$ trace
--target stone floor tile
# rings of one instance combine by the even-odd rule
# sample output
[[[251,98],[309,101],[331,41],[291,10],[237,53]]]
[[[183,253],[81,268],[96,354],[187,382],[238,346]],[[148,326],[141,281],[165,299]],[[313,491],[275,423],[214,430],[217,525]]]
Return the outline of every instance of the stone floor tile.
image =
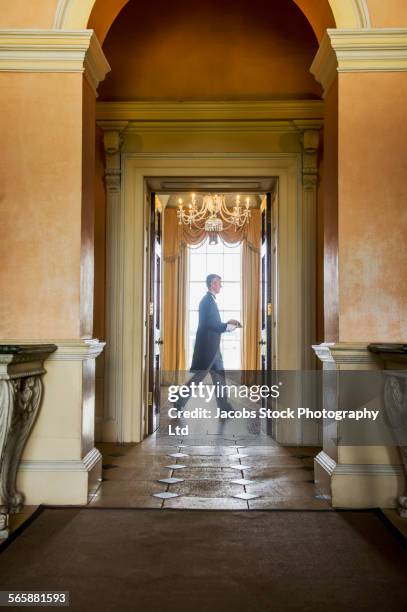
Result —
[[[254,510],[278,509],[285,510],[289,509],[294,510],[327,510],[331,508],[326,501],[320,500],[310,497],[295,497],[289,498],[272,496],[274,497],[262,497],[248,501],[249,509]]]
[[[100,491],[100,495],[108,496],[117,495],[121,497],[128,495],[138,495],[142,496],[150,494],[157,488],[157,484],[153,480],[141,481],[129,481],[113,480],[103,481]]]
[[[235,498],[227,497],[224,498],[194,497],[181,496],[174,499],[165,500],[163,508],[194,509],[209,510],[248,510],[247,502]]]
[[[212,498],[219,497],[228,497],[241,492],[242,490],[240,485],[234,484],[230,481],[210,480],[185,480],[181,483],[171,486],[171,491],[179,494],[181,496],[194,497],[208,497]]]
[[[261,468],[253,467],[250,471],[250,478],[258,480],[266,480],[271,479],[278,483],[293,482],[306,482],[312,479],[312,474],[310,475],[309,471],[305,470],[301,467],[287,466],[289,467],[271,467]]]
[[[116,495],[112,496],[101,496],[95,495],[88,505],[92,507],[113,508],[162,508],[162,500],[151,495],[145,496],[130,495],[120,496]]]
[[[207,467],[195,466],[193,467],[187,467],[181,472],[182,476],[186,479],[198,480],[202,479],[217,480],[231,480],[235,478],[238,474],[236,471],[230,468],[220,467]]]
[[[110,481],[114,480],[125,481],[143,481],[154,480],[162,476],[167,475],[168,470],[161,466],[150,467],[146,465],[147,466],[129,467],[120,467],[114,470],[103,471],[103,477],[104,481]]]

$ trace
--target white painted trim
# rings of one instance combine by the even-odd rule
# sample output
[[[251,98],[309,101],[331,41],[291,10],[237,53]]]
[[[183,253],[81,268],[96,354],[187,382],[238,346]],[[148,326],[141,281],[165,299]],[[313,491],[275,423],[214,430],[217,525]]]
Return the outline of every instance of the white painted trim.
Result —
[[[403,466],[399,465],[385,464],[337,464],[326,452],[322,451],[315,457],[314,461],[319,464],[330,477],[335,476],[351,476],[356,475],[379,476],[404,476],[404,471]]]
[[[0,33],[0,71],[14,72],[65,73],[83,73],[95,93],[99,84],[105,77],[110,68],[95,34],[92,30],[81,30],[69,31],[37,29],[2,29]]]
[[[366,343],[322,343],[312,347],[318,358],[324,363],[345,364],[365,364],[378,365],[380,361],[379,355],[373,353],[368,350]]]
[[[322,85],[326,94],[334,81],[337,73],[392,72],[407,71],[407,28],[371,28],[367,29],[327,29],[310,69],[311,72]]]
[[[371,28],[371,21],[369,11],[366,0],[354,0],[355,7],[358,17],[361,28]]]
[[[148,122],[167,121],[185,122],[202,121],[240,121],[247,120],[259,122],[266,121],[282,121],[322,119],[323,115],[323,102],[319,100],[288,100],[273,101],[252,101],[186,102],[98,102],[96,110],[97,120],[116,121]]]
[[[100,355],[104,348],[106,343],[98,340],[99,339],[79,340],[65,340],[47,339],[46,343],[56,344],[58,349],[47,358],[47,362],[52,361],[83,361],[89,359],[95,359]],[[6,340],[0,340],[0,344],[44,344],[45,340],[17,339],[10,339]]]
[[[82,460],[45,460],[41,461],[29,460],[22,460],[17,471],[54,472],[90,472],[102,458],[100,451],[96,448],[94,448],[88,452]]]
[[[140,264],[145,254],[144,233],[145,217],[143,197],[145,177],[180,176],[186,177],[213,176],[236,176],[243,178],[261,176],[279,177],[278,215],[279,223],[279,286],[276,310],[278,325],[277,337],[278,341],[276,367],[282,369],[300,369],[302,361],[304,335],[301,331],[302,318],[301,313],[302,305],[301,276],[302,272],[300,219],[299,210],[301,199],[301,155],[291,153],[245,154],[190,154],[186,155],[126,153],[122,155],[122,179],[124,222],[125,234],[123,239],[124,257],[124,285],[121,291],[124,301],[123,326],[123,405],[117,409],[123,414],[123,441],[141,441],[143,434],[143,419],[146,408],[144,399],[145,381],[145,366],[144,362],[145,332],[144,319],[142,315],[145,311],[144,296],[145,289],[140,284]],[[281,432],[277,434],[282,436],[282,443],[293,443],[301,439],[301,432]],[[280,309],[285,313],[284,317],[277,317]]]
[[[336,467],[336,463],[326,452],[322,451],[314,458],[314,462],[318,463],[324,470],[326,472],[327,472],[331,477]]]
[[[67,13],[70,1],[71,0],[58,0],[58,2],[54,18],[53,27],[55,29],[62,29]]]

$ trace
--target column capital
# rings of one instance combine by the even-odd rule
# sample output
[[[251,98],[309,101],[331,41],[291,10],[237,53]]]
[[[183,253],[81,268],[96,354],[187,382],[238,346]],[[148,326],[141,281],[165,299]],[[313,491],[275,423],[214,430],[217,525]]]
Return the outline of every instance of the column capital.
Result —
[[[318,155],[320,143],[320,130],[322,126],[322,122],[302,122],[294,121],[295,126],[300,130],[301,134],[300,139],[303,151],[302,158],[302,164],[303,186],[307,188],[316,186],[318,182]]]
[[[325,95],[334,81],[337,73],[356,72],[394,72],[407,71],[407,28],[369,28],[365,29],[327,29],[310,69],[316,79],[323,86]]]
[[[105,178],[106,188],[108,192],[119,192],[121,181],[121,164],[120,153],[123,142],[122,133],[128,124],[128,121],[98,121],[97,124],[103,131],[103,139],[105,154]]]
[[[98,40],[93,30],[83,30],[73,31],[40,29],[36,30],[14,29],[2,29],[0,33],[0,71],[15,72],[22,72],[83,73],[95,93],[99,84],[111,69],[105,57]]]

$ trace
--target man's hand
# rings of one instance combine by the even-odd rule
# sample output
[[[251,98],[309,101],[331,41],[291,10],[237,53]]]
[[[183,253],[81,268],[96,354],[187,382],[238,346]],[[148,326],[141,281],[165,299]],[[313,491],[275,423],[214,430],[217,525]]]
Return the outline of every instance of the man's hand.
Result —
[[[242,327],[240,322],[234,319],[231,319],[227,321],[227,324],[234,325],[236,327]]]

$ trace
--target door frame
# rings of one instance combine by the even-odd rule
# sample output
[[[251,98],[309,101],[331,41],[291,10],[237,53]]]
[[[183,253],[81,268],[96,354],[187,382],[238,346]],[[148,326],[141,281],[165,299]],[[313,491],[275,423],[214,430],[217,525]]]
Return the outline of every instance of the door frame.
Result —
[[[301,155],[288,153],[252,154],[219,154],[187,155],[122,153],[122,176],[121,207],[123,215],[121,226],[120,244],[122,271],[122,322],[114,330],[120,337],[116,344],[121,347],[122,361],[122,404],[116,408],[120,415],[121,431],[117,433],[119,440],[125,442],[142,441],[146,430],[147,402],[146,368],[147,350],[147,289],[149,280],[147,272],[148,219],[146,207],[145,182],[150,177],[236,177],[244,179],[252,179],[256,177],[274,177],[278,179],[277,220],[278,251],[276,260],[275,293],[275,306],[276,368],[297,370],[302,368],[304,349],[303,343],[309,332],[305,333],[303,313],[305,297],[302,288],[304,264],[302,243],[304,235],[301,226]],[[300,442],[298,431],[293,431],[292,423],[276,423],[276,439],[281,443],[292,444]],[[284,317],[278,316],[281,311],[285,313]],[[310,274],[317,273],[314,267]]]

